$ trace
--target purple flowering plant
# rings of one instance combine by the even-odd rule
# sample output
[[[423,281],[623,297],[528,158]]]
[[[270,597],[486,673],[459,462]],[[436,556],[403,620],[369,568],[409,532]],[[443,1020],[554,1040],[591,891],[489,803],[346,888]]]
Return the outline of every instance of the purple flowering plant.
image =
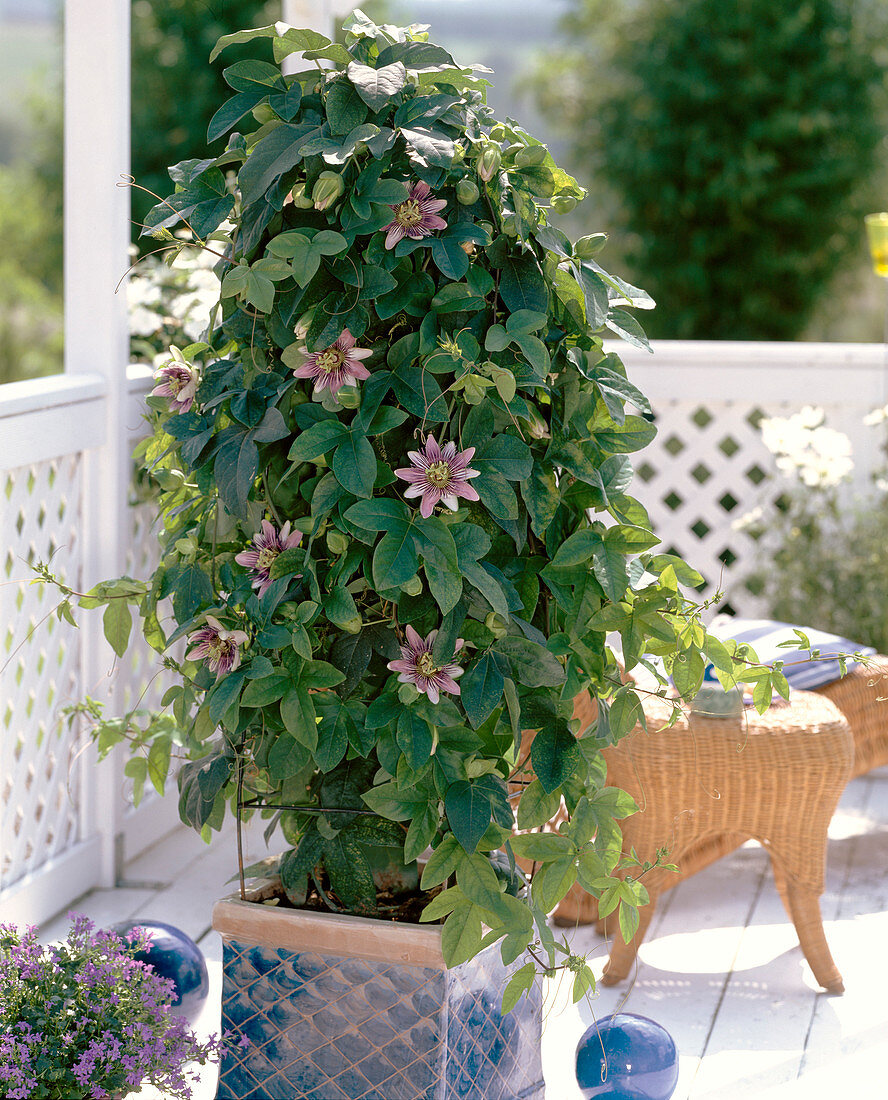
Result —
[[[651,298],[599,264],[603,233],[570,240],[557,223],[585,194],[539,141],[514,122],[498,121],[486,103],[486,71],[459,63],[420,27],[377,26],[359,10],[345,22],[344,45],[282,23],[221,38],[211,61],[232,44],[251,44],[258,56],[223,69],[234,94],[209,124],[211,144],[230,132],[224,151],[171,169],[176,190],[149,213],[146,231],[175,250],[201,249],[216,255],[221,307],[202,347],[190,348],[149,399],[153,432],[139,455],[155,486],[163,557],[154,575],[138,589],[104,588],[108,634],[122,653],[136,606],[145,636],[179,675],[165,697],[188,758],[177,772],[181,817],[208,836],[230,809],[261,814],[286,846],[278,864],[283,891],[296,906],[312,891],[331,909],[366,915],[383,913],[374,872],[381,848],[396,853],[404,890],[417,889],[417,860],[423,855],[424,920],[442,920],[445,960],[457,964],[497,940],[507,964],[532,951],[506,1004],[532,982],[536,965],[559,966],[558,949],[545,917],[575,883],[620,911],[622,931],[631,936],[646,891],[621,863],[618,819],[635,810],[631,799],[606,787],[601,749],[632,730],[641,713],[639,694],[623,677],[607,637],[620,633],[624,669],[658,654],[681,694],[694,695],[708,658],[724,676],[739,674],[733,656],[700,626],[699,574],[671,553],[659,553],[646,509],[631,494],[632,456],[654,439],[651,409],[605,335],[649,347],[632,309],[653,307]],[[585,731],[574,718],[574,698],[588,690],[597,700],[597,720]],[[512,835],[543,826],[563,805],[568,816],[559,833]],[[280,62],[304,52],[304,68],[282,76]],[[570,962],[582,992],[593,979],[586,966]],[[173,660],[168,647],[187,636],[185,660]],[[160,737],[148,754],[168,765]],[[528,878],[515,866],[518,855],[535,866]]]
[[[189,1028],[187,1019],[172,1014],[173,984],[133,956],[151,942],[146,930],[136,929],[124,939],[109,931],[98,930],[83,916],[72,914],[72,925],[63,944],[40,945],[34,927],[19,931],[15,925],[0,924],[0,1096],[6,1100],[111,1100],[151,1083],[167,1097],[188,1100],[198,1076],[194,1066],[218,1058],[223,1044],[215,1035],[201,1043]]]

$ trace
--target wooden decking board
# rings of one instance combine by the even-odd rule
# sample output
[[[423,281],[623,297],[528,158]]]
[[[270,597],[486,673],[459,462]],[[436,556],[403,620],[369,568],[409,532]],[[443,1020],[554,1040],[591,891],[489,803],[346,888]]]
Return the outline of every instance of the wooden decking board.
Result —
[[[674,1100],[818,1100],[846,1095],[857,1100],[881,1100],[887,1091],[884,1066],[888,1049],[888,998],[884,994],[888,957],[888,768],[851,782],[831,827],[826,888],[821,902],[828,939],[848,991],[840,998],[818,992],[774,887],[766,853],[748,845],[666,893],[641,951],[634,981],[599,991],[591,1001],[571,1006],[569,982],[549,982],[543,1040],[548,1100],[579,1100],[573,1071],[576,1042],[591,1023],[620,1008],[656,1019],[671,1032],[680,1052],[680,1077]],[[236,866],[231,831],[206,846],[184,828],[174,831],[126,868],[126,881],[163,884],[156,889],[130,888],[94,891],[72,907],[100,923],[152,917],[177,925],[197,939],[208,962],[212,993],[195,1027],[202,1035],[218,1029],[222,950],[218,936],[209,930],[213,900],[233,887],[225,882]],[[588,926],[566,932],[576,950],[588,953],[599,976],[607,956],[607,943]],[[205,1067],[194,1100],[211,1100],[215,1093],[216,1069]],[[62,915],[40,929],[46,940],[63,936],[68,923]],[[248,834],[248,860],[261,857],[261,830]],[[161,1100],[155,1092],[146,1088],[141,1100]]]

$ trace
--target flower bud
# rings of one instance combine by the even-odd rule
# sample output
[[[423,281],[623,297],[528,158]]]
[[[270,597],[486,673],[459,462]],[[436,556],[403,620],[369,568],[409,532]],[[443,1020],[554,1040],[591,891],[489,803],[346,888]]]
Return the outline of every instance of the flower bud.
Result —
[[[474,255],[475,251],[475,244],[470,241],[461,241],[460,244],[461,249],[470,257]]]
[[[261,103],[252,109],[252,115],[256,121],[263,125],[277,119],[278,117],[272,108],[267,104]]]
[[[342,194],[344,190],[344,183],[341,175],[335,172],[327,171],[321,173],[313,188],[312,197],[314,208],[320,211],[325,210],[333,204]]]
[[[596,233],[590,235],[584,236],[577,240],[574,246],[574,254],[580,259],[591,259],[602,250],[607,240],[607,233]]]
[[[339,390],[336,396],[341,407],[348,409],[357,409],[360,403],[360,398],[357,389],[353,386],[346,386]]]
[[[359,634],[363,627],[363,623],[361,617],[358,615],[344,623],[340,624],[341,629],[351,634]]]
[[[302,314],[297,322],[294,330],[294,334],[298,340],[304,340],[314,317],[314,308]]]
[[[537,166],[543,164],[548,156],[548,151],[546,147],[542,145],[521,147],[515,155],[515,163],[517,167]]]
[[[477,202],[480,196],[480,192],[476,183],[472,179],[464,178],[457,183],[456,192],[458,202],[463,205],[469,206]]]
[[[308,209],[312,208],[313,204],[311,197],[306,194],[306,181],[300,181],[290,190],[290,197],[293,203],[297,208],[304,209]]]
[[[490,181],[500,168],[502,159],[501,150],[496,145],[486,145],[478,159],[477,164],[477,170],[479,177],[486,182]]]
[[[340,555],[344,554],[349,548],[349,541],[346,535],[332,526],[326,535],[326,543],[328,548],[333,554]]]
[[[566,214],[571,212],[577,205],[577,198],[567,195],[555,195],[551,201],[551,206],[554,211],[559,214]]]
[[[415,597],[420,595],[423,590],[422,582],[418,576],[415,575],[399,587],[407,595]]]
[[[508,625],[505,619],[495,612],[491,612],[486,616],[484,624],[491,633],[497,638],[502,638],[508,633]]]

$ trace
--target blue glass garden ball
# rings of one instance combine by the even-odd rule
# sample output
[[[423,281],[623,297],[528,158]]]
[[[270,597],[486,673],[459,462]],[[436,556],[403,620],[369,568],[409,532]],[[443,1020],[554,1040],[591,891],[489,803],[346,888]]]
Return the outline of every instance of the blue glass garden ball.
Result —
[[[628,1013],[617,1013],[600,1021],[588,1029],[578,1043],[576,1059],[576,1076],[584,1100],[603,1098],[610,1100],[670,1100],[678,1081],[678,1053],[672,1037],[660,1024],[644,1016]],[[602,1080],[606,1061],[606,1079]]]
[[[152,920],[140,920],[116,923],[110,926],[111,931],[124,936],[133,929],[138,927],[147,929],[152,936],[149,950],[137,952],[135,957],[144,963],[151,965],[159,976],[172,981],[175,989],[172,1007],[179,1015],[184,1015],[192,1022],[203,1006],[209,994],[209,981],[206,963],[199,947],[187,934],[169,924]]]

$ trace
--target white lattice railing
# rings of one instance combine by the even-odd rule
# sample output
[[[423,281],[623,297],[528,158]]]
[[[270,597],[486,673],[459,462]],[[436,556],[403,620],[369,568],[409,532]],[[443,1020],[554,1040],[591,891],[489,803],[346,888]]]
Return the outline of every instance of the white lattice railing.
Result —
[[[655,440],[636,460],[636,479],[630,489],[647,507],[665,549],[675,550],[706,577],[705,596],[720,588],[726,595],[719,609],[752,616],[766,611],[748,575],[763,562],[763,552],[750,534],[733,526],[738,518],[758,506],[767,512],[787,489],[757,429],[763,415],[786,415],[805,405],[823,406],[828,425],[849,434],[855,448],[854,489],[864,490],[872,471],[884,461],[878,433],[861,425],[864,414],[887,401],[884,349],[879,345],[676,342],[656,342],[654,355],[615,345],[633,381],[651,399],[659,432]]]

